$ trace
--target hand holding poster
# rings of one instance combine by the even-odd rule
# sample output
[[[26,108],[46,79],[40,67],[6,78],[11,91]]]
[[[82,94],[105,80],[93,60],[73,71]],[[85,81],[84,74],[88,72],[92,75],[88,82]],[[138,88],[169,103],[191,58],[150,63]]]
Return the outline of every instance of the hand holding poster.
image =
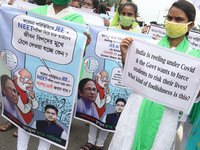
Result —
[[[191,108],[198,93],[200,88],[200,62],[197,58],[178,52],[154,45],[138,40],[134,40],[133,44],[129,48],[127,55],[124,71],[123,75],[124,83],[133,89],[133,91],[142,95],[146,98],[157,103],[162,104],[169,107],[189,113]]]

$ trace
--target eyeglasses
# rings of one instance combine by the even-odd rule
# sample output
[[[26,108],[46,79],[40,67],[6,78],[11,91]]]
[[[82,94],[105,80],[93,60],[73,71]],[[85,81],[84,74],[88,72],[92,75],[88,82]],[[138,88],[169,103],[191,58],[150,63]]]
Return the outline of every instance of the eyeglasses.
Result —
[[[15,94],[19,95],[18,91],[16,89],[12,88],[9,86],[5,87],[10,90],[10,91],[15,93]]]
[[[93,6],[91,3],[88,3],[82,2],[82,5],[86,5],[90,7]]]
[[[109,80],[107,79],[109,78],[105,76],[101,78],[103,79],[103,81]]]
[[[88,87],[84,89],[90,92],[93,92],[91,91],[96,92],[97,92],[97,89],[95,88]]]
[[[25,78],[20,78],[23,79],[23,83],[24,81],[25,83],[29,81],[29,80],[32,81],[32,79],[28,76],[23,77]]]

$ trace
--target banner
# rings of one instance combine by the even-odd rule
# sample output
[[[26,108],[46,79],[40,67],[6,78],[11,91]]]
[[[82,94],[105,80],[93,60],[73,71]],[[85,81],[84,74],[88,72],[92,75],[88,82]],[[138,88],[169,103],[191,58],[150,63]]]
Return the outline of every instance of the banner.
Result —
[[[123,74],[124,84],[130,86],[133,91],[142,95],[146,98],[152,101],[184,112],[189,114],[198,93],[200,89],[200,61],[198,58],[182,53],[155,45],[142,41],[135,39],[132,44],[129,48],[128,51],[124,70]]]
[[[79,84],[75,118],[90,122],[91,123],[104,130],[113,132],[114,131],[120,115],[124,108],[129,95],[131,92],[129,88],[122,84],[122,67],[120,47],[120,43],[122,39],[129,36],[147,41],[153,41],[152,37],[147,36],[142,34],[138,34],[122,30],[118,30],[113,28],[108,28],[101,26],[89,25],[89,29],[91,36],[92,41],[88,47],[84,59],[84,71]]]
[[[157,25],[151,24],[151,26],[150,26],[148,31],[147,34],[148,35],[154,37],[152,36],[156,37],[157,40],[159,40],[165,36],[166,34],[165,28]],[[199,32],[192,30],[190,32],[189,30],[188,40],[190,43],[190,47],[194,49],[200,49],[200,32]]]
[[[0,45],[1,65],[5,68],[0,70],[1,74],[1,91],[3,103],[3,110],[2,115],[18,127],[23,129],[28,133],[48,141],[55,145],[65,149],[67,148],[73,110],[74,101],[77,95],[77,88],[84,49],[85,49],[86,37],[83,31],[88,32],[88,27],[83,25],[55,19],[28,12],[7,6],[0,7],[0,18],[1,22],[0,31]]]

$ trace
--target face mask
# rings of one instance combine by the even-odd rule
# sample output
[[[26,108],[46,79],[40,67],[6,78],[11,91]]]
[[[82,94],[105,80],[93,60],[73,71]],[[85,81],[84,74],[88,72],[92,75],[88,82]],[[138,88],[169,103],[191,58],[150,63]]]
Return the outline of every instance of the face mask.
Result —
[[[57,5],[63,5],[67,4],[70,0],[52,0],[53,3]]]
[[[83,7],[80,8],[84,11],[85,11],[93,13],[95,9],[90,9]]]
[[[188,30],[188,25],[193,22],[185,23],[176,23],[165,20],[165,29],[167,33],[167,35],[171,38],[176,38],[181,36],[185,34],[186,34],[186,33]]]
[[[121,16],[120,14],[120,24],[125,27],[129,27],[135,20],[135,18],[133,17]]]

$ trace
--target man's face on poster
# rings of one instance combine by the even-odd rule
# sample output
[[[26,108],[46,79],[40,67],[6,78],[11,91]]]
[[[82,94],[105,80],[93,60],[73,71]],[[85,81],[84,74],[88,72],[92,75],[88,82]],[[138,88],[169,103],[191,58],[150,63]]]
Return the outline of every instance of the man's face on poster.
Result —
[[[57,118],[57,114],[55,110],[51,108],[47,108],[49,109],[46,109],[45,113],[45,117],[48,122],[55,122]]]
[[[29,91],[33,91],[33,86],[32,77],[30,73],[26,70],[20,70],[19,73],[20,77],[17,78],[17,85],[23,90],[28,92]]]
[[[95,82],[89,81],[83,86],[83,90],[81,91],[79,91],[79,95],[80,95],[82,99],[93,101],[95,101],[97,96],[97,89],[95,84],[93,83]]]
[[[123,110],[125,105],[124,102],[120,101],[119,100],[115,106],[115,110],[117,113],[121,113]]]
[[[107,72],[103,71],[102,72],[101,70],[100,75],[98,79],[98,83],[101,87],[105,88],[103,87],[108,87],[109,83],[108,77],[109,77]]]
[[[3,93],[9,101],[15,104],[19,103],[18,102],[18,93],[14,84],[12,81],[13,80],[8,79],[5,84],[3,90],[2,88]]]

